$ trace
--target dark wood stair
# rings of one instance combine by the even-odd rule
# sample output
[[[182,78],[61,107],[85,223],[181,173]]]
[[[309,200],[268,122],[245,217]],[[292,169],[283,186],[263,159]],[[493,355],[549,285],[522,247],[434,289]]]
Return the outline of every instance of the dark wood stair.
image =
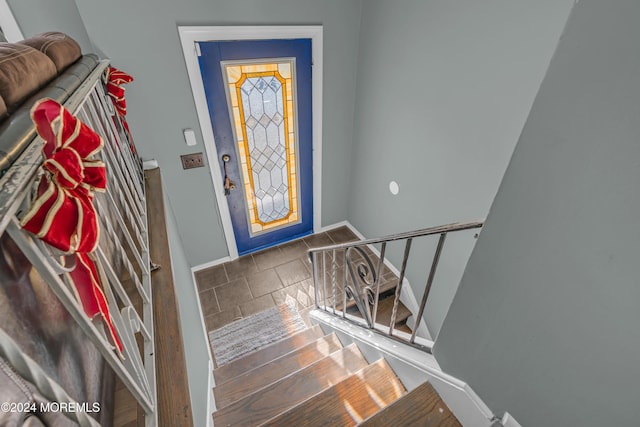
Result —
[[[281,377],[283,372],[294,372],[304,368],[341,349],[342,345],[334,333],[303,346],[265,364],[249,371],[215,387],[214,394],[217,405],[224,407],[276,381]]]
[[[394,298],[392,296],[379,301],[376,322],[377,323],[387,326],[390,324],[392,314]],[[407,320],[412,314],[408,308],[399,300],[394,327],[399,328],[404,325],[405,325]]]
[[[367,419],[359,425],[366,427],[387,427],[392,425],[403,426],[428,427],[462,427],[460,423],[430,384],[426,382],[417,387],[402,398]]]
[[[214,415],[214,426],[246,426],[257,425],[302,402],[368,365],[366,361],[356,346],[353,344],[335,352],[315,363],[301,370],[285,376],[279,380],[217,411]]]
[[[314,326],[215,369],[214,376],[216,383],[214,390],[217,410],[213,415],[215,426],[350,426],[359,425],[376,426],[405,425],[454,427],[461,426],[430,385],[426,383],[408,393],[387,362],[383,358],[369,364],[354,344],[343,347],[335,334],[324,335],[319,326]]]
[[[378,304],[378,308],[376,318],[376,323],[384,326],[383,330],[387,330],[390,324],[392,313],[394,298],[394,294],[388,296],[381,294]],[[412,314],[410,310],[400,301],[398,301],[398,307],[396,317],[394,324],[394,329],[400,330],[407,333],[411,333],[411,330],[406,323],[408,319]],[[347,304],[347,313],[363,318],[354,301],[351,301],[352,305]],[[395,290],[395,284],[392,289]]]
[[[319,326],[314,327],[295,334],[275,343],[222,366],[214,370],[214,378],[216,384],[221,384],[234,378],[252,369],[256,368],[265,364],[280,356],[298,348],[299,347],[315,341],[324,336],[323,332]]]
[[[340,382],[263,424],[261,425],[270,427],[291,426],[323,427],[328,426],[351,426],[376,413],[382,408],[401,397],[406,393],[405,389],[385,360],[380,359]]]

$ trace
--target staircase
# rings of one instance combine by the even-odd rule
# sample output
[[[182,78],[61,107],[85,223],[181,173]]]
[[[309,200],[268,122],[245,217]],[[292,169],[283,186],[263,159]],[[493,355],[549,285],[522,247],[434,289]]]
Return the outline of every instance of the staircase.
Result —
[[[424,383],[408,392],[386,361],[381,359],[369,363],[355,344],[343,346],[334,332],[325,336],[320,326],[313,326],[217,368],[213,372],[216,385],[214,391],[217,409],[213,416],[215,426],[351,426],[355,425],[372,426],[460,426],[460,424],[429,383]]]

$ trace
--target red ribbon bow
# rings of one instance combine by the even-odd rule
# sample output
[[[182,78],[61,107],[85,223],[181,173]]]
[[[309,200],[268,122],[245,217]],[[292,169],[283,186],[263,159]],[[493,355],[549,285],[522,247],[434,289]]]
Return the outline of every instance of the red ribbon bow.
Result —
[[[126,101],[124,96],[125,90],[121,85],[129,83],[133,81],[133,77],[126,73],[114,67],[109,67],[106,72],[106,87],[108,95],[110,96],[124,128],[129,138],[131,151],[135,153],[135,148],[132,142],[132,136],[127,122],[125,117],[126,113]]]
[[[48,99],[37,101],[32,109],[31,114],[38,133],[46,142],[43,151],[46,159],[43,166],[49,173],[44,176],[40,184],[40,194],[29,211],[22,220],[23,227],[51,245],[65,252],[92,252],[97,246],[99,235],[97,214],[92,202],[94,191],[104,191],[106,187],[106,167],[101,161],[88,159],[103,148],[102,138],[55,101]]]
[[[122,346],[111,320],[105,296],[102,291],[92,252],[96,249],[99,239],[99,220],[93,203],[94,191],[104,192],[106,188],[106,168],[103,162],[90,158],[103,148],[103,139],[58,103],[50,99],[38,100],[30,112],[38,133],[45,141],[43,151],[45,158],[43,167],[47,172],[40,181],[38,196],[25,216],[21,220],[22,227],[54,247],[68,253],[76,253],[76,266],[70,274],[77,294],[86,314],[91,318],[101,314],[107,325],[113,342],[121,353]]]
[[[109,67],[106,74],[107,81],[106,85],[107,91],[112,100],[119,115],[123,118],[126,114],[126,101],[124,95],[125,89],[120,86],[129,83],[133,81],[133,77],[126,73],[114,67]]]

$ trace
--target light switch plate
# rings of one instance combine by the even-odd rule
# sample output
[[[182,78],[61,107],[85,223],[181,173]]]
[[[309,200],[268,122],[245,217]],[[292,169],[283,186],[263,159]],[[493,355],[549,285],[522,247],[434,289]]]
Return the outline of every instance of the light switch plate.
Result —
[[[184,129],[183,132],[184,137],[186,145],[189,146],[194,146],[198,143],[197,142],[194,130],[192,129]]]

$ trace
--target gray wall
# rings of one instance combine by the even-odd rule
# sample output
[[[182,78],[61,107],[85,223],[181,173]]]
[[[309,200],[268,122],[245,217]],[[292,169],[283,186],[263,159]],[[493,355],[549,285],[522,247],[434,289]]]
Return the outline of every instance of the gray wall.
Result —
[[[640,25],[640,3],[636,0],[581,0],[575,7],[531,111],[488,218],[435,347],[435,354],[441,366],[448,372],[467,381],[495,412],[509,411],[525,426],[638,426],[640,411],[638,395],[640,340],[640,285],[640,229],[637,224],[640,210],[640,66]]]
[[[573,0],[518,1],[504,0],[475,1],[417,0],[398,2],[372,0],[364,3],[360,32],[357,88],[348,218],[355,227],[368,237],[373,237],[453,222],[480,219],[486,216],[546,69]],[[433,335],[437,334],[453,296],[474,242],[472,232],[450,239],[426,311],[426,320]],[[409,278],[416,296],[420,298],[426,279],[425,265],[430,264],[432,249],[425,246],[413,249],[414,264],[410,264]],[[400,195],[392,196],[387,188],[391,179],[400,183]]]
[[[209,359],[208,344],[200,315],[200,309],[195,290],[195,286],[190,267],[185,255],[183,243],[180,238],[173,208],[169,200],[165,199],[165,205],[168,235],[171,254],[174,282],[176,288],[180,321],[187,365],[187,371],[194,422],[194,426],[205,426],[211,414],[207,414],[207,406],[209,391],[208,385]],[[159,335],[163,331],[157,331]]]
[[[60,31],[66,33],[77,41],[80,45],[84,53],[89,53],[94,52],[94,50],[74,0],[7,0],[7,1],[20,28],[24,37],[27,38],[35,34],[48,31]]]
[[[214,198],[214,191],[208,167],[183,171],[179,155],[204,150],[177,29],[178,25],[322,24],[324,28],[324,98],[323,153],[324,157],[322,211],[324,225],[346,220],[347,211],[347,186],[351,147],[355,90],[357,43],[361,0],[329,0],[325,1],[303,0],[187,0],[178,2],[171,0],[109,1],[77,0],[78,7],[96,48],[110,58],[115,66],[132,74],[136,80],[127,87],[128,118],[141,156],[157,158],[166,178],[167,192],[173,206],[189,263],[193,266],[224,257],[228,254]],[[183,128],[194,128],[199,142],[196,147],[186,147],[182,133]]]

